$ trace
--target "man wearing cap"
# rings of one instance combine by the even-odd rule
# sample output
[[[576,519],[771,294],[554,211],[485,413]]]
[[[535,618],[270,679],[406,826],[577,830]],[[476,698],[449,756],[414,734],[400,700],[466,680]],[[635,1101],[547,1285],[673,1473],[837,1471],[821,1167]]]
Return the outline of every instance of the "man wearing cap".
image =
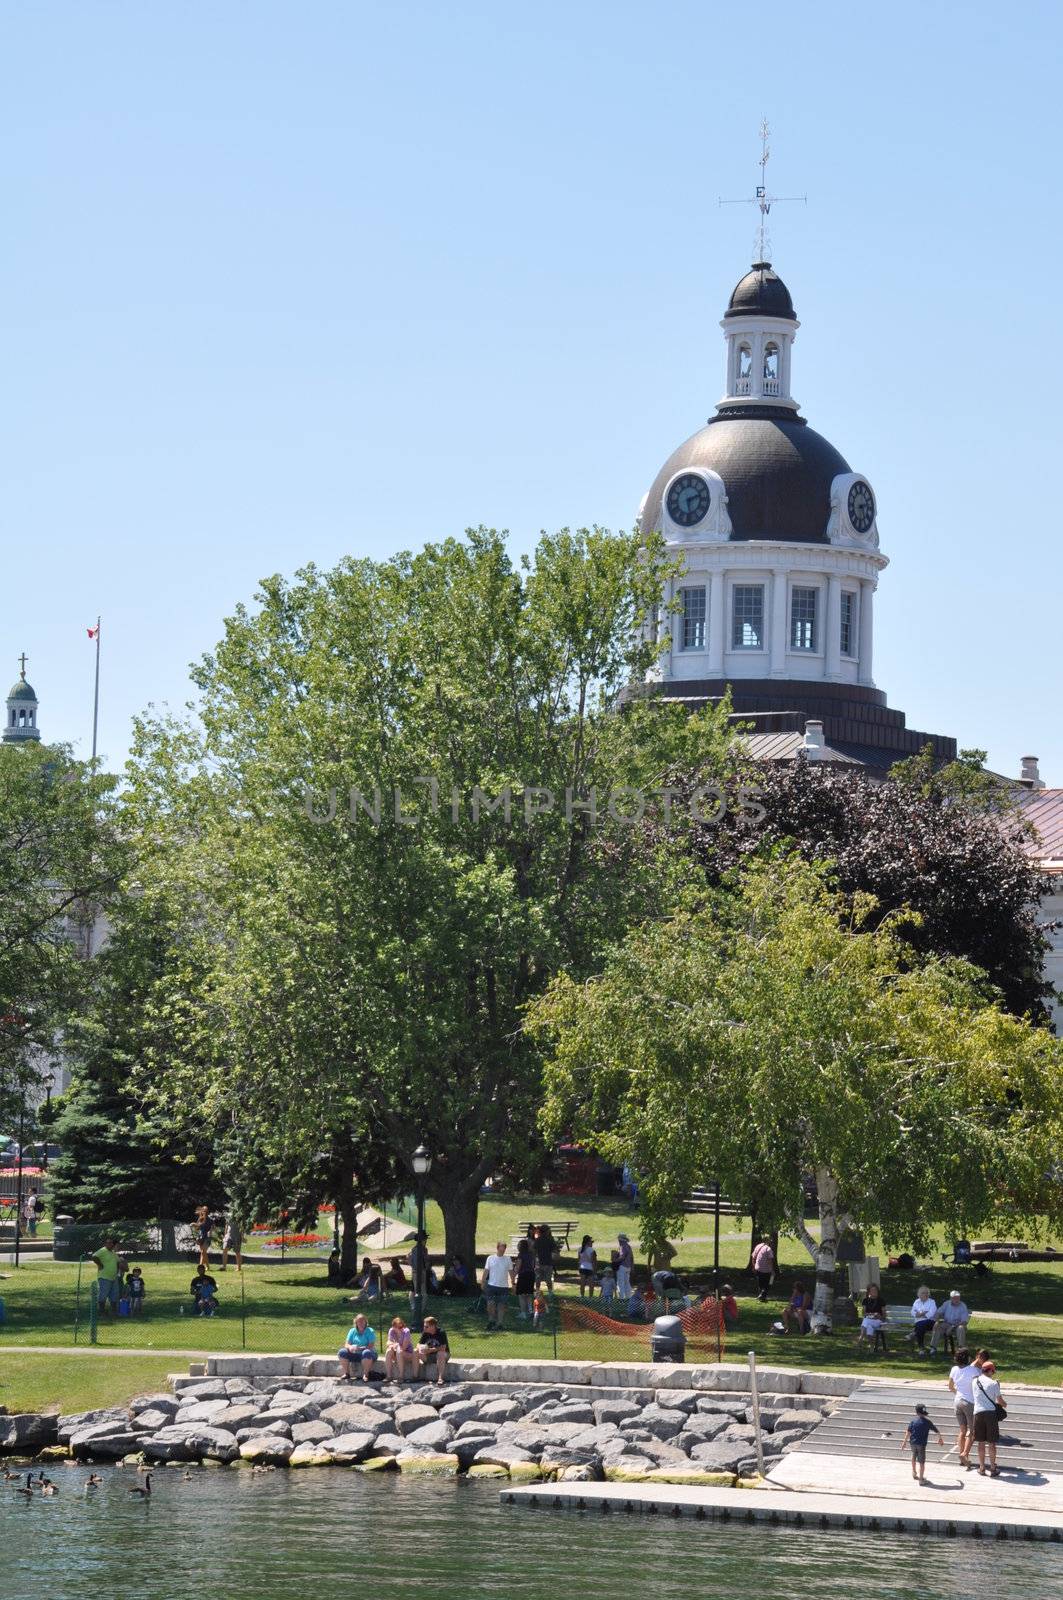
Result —
[[[931,1342],[931,1355],[937,1355],[939,1345],[949,1338],[955,1336],[957,1349],[967,1343],[967,1329],[970,1313],[958,1289],[952,1289],[948,1299],[937,1311]]]

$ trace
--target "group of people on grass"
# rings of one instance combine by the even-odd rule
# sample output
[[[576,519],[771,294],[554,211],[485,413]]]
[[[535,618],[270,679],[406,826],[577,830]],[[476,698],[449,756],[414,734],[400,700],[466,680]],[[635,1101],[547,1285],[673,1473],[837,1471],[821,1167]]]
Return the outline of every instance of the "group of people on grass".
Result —
[[[407,1377],[424,1379],[430,1366],[434,1366],[436,1383],[443,1384],[450,1351],[446,1332],[433,1315],[427,1315],[416,1346],[413,1341],[413,1334],[401,1316],[394,1317],[388,1329],[384,1352],[385,1377],[390,1381],[401,1382]],[[374,1330],[363,1313],[359,1312],[347,1334],[345,1342],[338,1352],[341,1381],[352,1382],[357,1371],[365,1384],[369,1382],[379,1353]]]
[[[199,1262],[205,1271],[209,1271],[209,1251],[216,1231],[222,1229],[222,1259],[220,1270],[227,1271],[229,1254],[233,1253],[236,1271],[242,1271],[243,1228],[239,1220],[233,1215],[223,1218],[212,1215],[206,1205],[196,1207],[193,1227],[195,1240],[199,1255]]]
[[[116,1240],[112,1235],[88,1258],[97,1268],[97,1306],[107,1315],[139,1316],[143,1314],[145,1299],[145,1285],[140,1266],[130,1267],[126,1257],[118,1253]]]

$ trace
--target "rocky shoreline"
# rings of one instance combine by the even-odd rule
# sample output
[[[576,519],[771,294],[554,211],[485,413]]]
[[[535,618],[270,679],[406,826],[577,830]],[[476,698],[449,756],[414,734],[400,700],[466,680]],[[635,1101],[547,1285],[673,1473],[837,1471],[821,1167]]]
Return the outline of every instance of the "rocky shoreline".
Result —
[[[174,1379],[174,1391],[140,1395],[128,1405],[72,1415],[0,1417],[0,1451],[41,1459],[270,1468],[337,1467],[422,1473],[456,1473],[526,1482],[553,1480],[728,1484],[752,1477],[757,1467],[749,1394],[687,1387],[600,1386],[581,1393],[582,1385],[449,1381],[445,1384],[348,1384],[331,1377],[210,1376]],[[804,1439],[836,1403],[825,1397],[789,1393],[766,1394],[761,1406],[762,1443],[768,1464]]]

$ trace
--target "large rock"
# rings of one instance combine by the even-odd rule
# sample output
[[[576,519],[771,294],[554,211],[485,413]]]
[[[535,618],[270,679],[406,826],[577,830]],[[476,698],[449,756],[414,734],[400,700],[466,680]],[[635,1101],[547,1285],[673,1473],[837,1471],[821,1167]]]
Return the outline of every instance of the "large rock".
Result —
[[[726,1432],[735,1423],[726,1415],[711,1416],[697,1413],[688,1417],[678,1438],[686,1448],[686,1443],[703,1442],[717,1437]]]
[[[475,1462],[477,1457],[482,1450],[491,1450],[498,1442],[490,1436],[482,1435],[473,1436],[457,1437],[450,1444],[449,1451],[457,1456],[462,1467],[467,1468]],[[378,1438],[377,1449],[384,1441]],[[529,1459],[533,1455],[529,1452]]]
[[[612,1441],[622,1437],[614,1424],[603,1424],[592,1427],[583,1428],[571,1436],[567,1447],[573,1449],[584,1449],[599,1450]]]
[[[641,1407],[629,1401],[617,1399],[592,1402],[592,1410],[597,1424],[613,1424],[618,1425],[624,1421],[640,1415]]]
[[[212,1461],[227,1462],[235,1460],[240,1452],[240,1446],[233,1433],[221,1428],[205,1425],[189,1430],[189,1446],[193,1457]]]
[[[542,1453],[540,1464],[544,1474],[556,1473],[567,1467],[597,1467],[599,1460],[598,1452],[593,1449],[580,1450],[558,1445],[548,1445]]]
[[[116,1460],[139,1449],[144,1436],[132,1430],[127,1423],[106,1422],[94,1424],[72,1434],[69,1443],[72,1454],[79,1459],[90,1456],[96,1459]]]
[[[753,1443],[756,1438],[756,1429],[752,1424],[745,1424],[733,1423],[728,1425],[723,1435],[724,1440],[746,1443]]]
[[[408,1431],[405,1436],[409,1445],[415,1446],[419,1449],[441,1450],[448,1448],[455,1432],[446,1420],[438,1419],[437,1420]]]
[[[374,1456],[388,1456],[395,1457],[407,1448],[407,1442],[405,1438],[397,1433],[384,1432],[376,1435],[373,1451]]]
[[[325,1447],[333,1460],[339,1464],[352,1464],[363,1460],[375,1452],[376,1431],[346,1432],[326,1443]]]
[[[173,1423],[173,1414],[154,1409],[150,1409],[139,1412],[136,1417],[136,1429],[153,1433]]]
[[[177,1412],[181,1403],[174,1395],[166,1392],[157,1392],[136,1396],[129,1404],[128,1410],[137,1416],[149,1410],[163,1412],[170,1418]]]
[[[694,1446],[690,1452],[690,1460],[701,1463],[707,1470],[726,1472],[737,1472],[740,1463],[746,1460],[749,1454],[748,1447],[739,1443],[720,1440],[713,1440]]]
[[[241,1377],[224,1379],[226,1394],[231,1398],[239,1398],[249,1396],[255,1393],[254,1387],[248,1379]]]
[[[411,1451],[403,1454],[396,1458],[399,1469],[403,1473],[450,1476],[458,1472],[460,1464],[457,1456],[449,1453],[415,1452]]]
[[[591,1404],[583,1401],[561,1401],[538,1406],[527,1414],[527,1420],[536,1422],[567,1423],[586,1425],[593,1425],[596,1419]]]
[[[420,1427],[437,1420],[438,1414],[433,1407],[412,1403],[398,1407],[394,1414],[397,1431],[405,1435]]]
[[[226,1383],[219,1378],[195,1380],[190,1383],[181,1385],[179,1396],[182,1406],[187,1402],[195,1402],[213,1399],[225,1399],[227,1396]]]
[[[182,1404],[174,1418],[174,1422],[179,1425],[187,1425],[197,1423],[214,1424],[218,1418],[230,1410],[230,1402],[225,1396],[220,1399],[199,1400],[188,1405]]]
[[[821,1417],[817,1411],[796,1408],[780,1410],[775,1417],[775,1431],[782,1430],[798,1429],[805,1433],[809,1432],[819,1424]]]
[[[660,1439],[674,1438],[688,1420],[684,1412],[652,1404],[643,1408],[638,1419],[638,1426]],[[621,1431],[630,1431],[631,1420],[620,1424]]]
[[[293,1425],[291,1429],[291,1435],[293,1442],[297,1445],[312,1443],[319,1443],[333,1438],[333,1430],[328,1423],[318,1420],[312,1420]]]
[[[260,1405],[253,1401],[238,1399],[230,1404],[213,1419],[212,1425],[221,1427],[233,1432],[252,1423],[256,1417],[271,1414],[262,1412]]]
[[[732,1397],[709,1395],[698,1395],[696,1409],[698,1414],[730,1416],[733,1420],[746,1421],[746,1403],[737,1397]]]
[[[500,1424],[521,1418],[524,1410],[522,1404],[518,1401],[504,1397],[498,1397],[480,1405],[479,1410],[479,1416],[481,1420]]]
[[[282,1419],[278,1418],[272,1420],[268,1425],[253,1423],[235,1430],[235,1436],[240,1443],[266,1433],[290,1440],[292,1431],[291,1424]]]
[[[499,1465],[508,1468],[518,1464],[534,1464],[534,1458],[530,1453],[512,1444],[501,1444],[497,1442],[482,1449],[475,1455],[474,1460],[477,1464]]]
[[[500,1434],[502,1430],[498,1425],[485,1423],[478,1419],[473,1419],[460,1425],[457,1430],[457,1437],[469,1436],[475,1434],[479,1435],[485,1433],[495,1436]]]
[[[193,1425],[187,1428],[171,1425],[142,1440],[140,1448],[144,1456],[149,1460],[162,1462],[173,1461],[190,1461],[198,1458],[194,1443],[197,1431]]]
[[[795,1428],[777,1428],[771,1437],[771,1446],[772,1452],[777,1454],[795,1446],[800,1446],[808,1436],[806,1430]]]
[[[34,1413],[17,1413],[12,1415],[0,1416],[0,1452],[11,1453],[33,1453],[39,1449],[60,1443],[59,1419],[56,1415],[45,1416]],[[69,1442],[69,1438],[61,1442]]]
[[[638,1446],[639,1453],[651,1459],[658,1465],[677,1465],[688,1464],[688,1457],[686,1452],[676,1444],[655,1440],[651,1440],[643,1443]]]
[[[288,1460],[288,1466],[292,1468],[321,1466],[329,1466],[333,1464],[332,1458],[320,1443],[307,1442],[295,1445],[291,1455]]]
[[[383,1430],[389,1423],[388,1413],[371,1406],[347,1401],[339,1404],[328,1406],[321,1410],[319,1420],[327,1423],[338,1432],[345,1432]],[[420,1407],[425,1411],[424,1421],[435,1420],[435,1413]]]
[[[57,1442],[68,1444],[74,1433],[97,1423],[110,1422],[129,1426],[129,1413],[127,1407],[107,1407],[71,1414],[61,1414],[55,1419],[57,1426]],[[7,1421],[14,1420],[8,1417]]]
[[[624,1482],[633,1482],[648,1481],[650,1474],[657,1468],[657,1463],[648,1458],[632,1455],[627,1455],[604,1466],[604,1474],[607,1481]]]
[[[294,1451],[295,1447],[292,1441],[275,1433],[260,1433],[242,1442],[239,1446],[240,1458],[252,1464],[269,1465],[286,1465]]]
[[[463,1400],[443,1405],[439,1414],[444,1419],[455,1429],[459,1428],[463,1423],[478,1418],[480,1413],[480,1407],[477,1402],[470,1400]]]

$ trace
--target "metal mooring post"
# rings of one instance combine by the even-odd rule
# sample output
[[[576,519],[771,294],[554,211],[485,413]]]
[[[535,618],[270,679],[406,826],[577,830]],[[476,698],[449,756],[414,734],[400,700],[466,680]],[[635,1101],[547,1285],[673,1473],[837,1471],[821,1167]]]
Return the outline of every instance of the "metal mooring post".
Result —
[[[764,1461],[759,1398],[755,1351],[749,1350],[748,1356],[750,1375],[750,1387],[755,1435],[755,1443],[758,1471],[759,1475],[764,1477]]]

